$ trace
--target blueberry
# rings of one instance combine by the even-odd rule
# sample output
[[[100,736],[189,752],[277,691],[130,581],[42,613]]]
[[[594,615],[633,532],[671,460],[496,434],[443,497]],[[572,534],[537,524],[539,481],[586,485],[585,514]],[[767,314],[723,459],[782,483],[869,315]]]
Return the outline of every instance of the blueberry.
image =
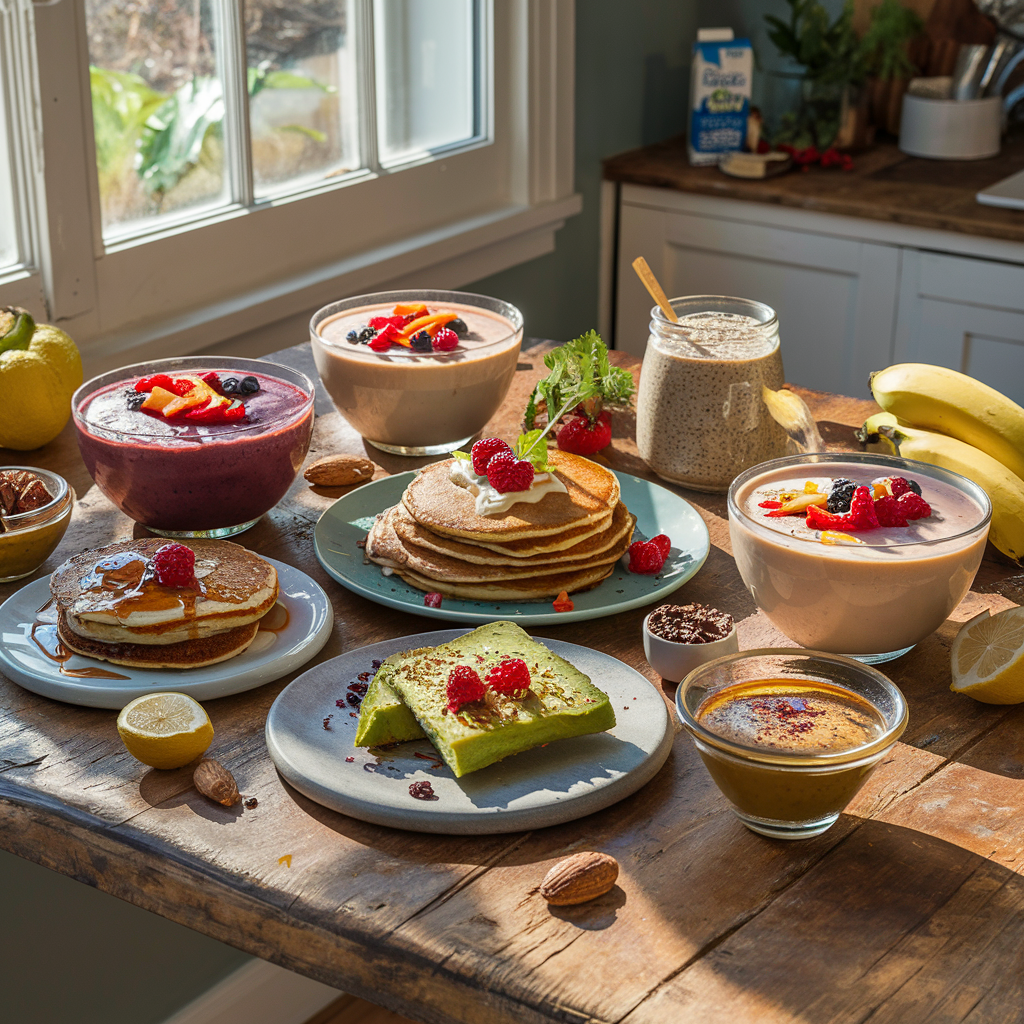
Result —
[[[221,385],[224,395],[237,393],[240,388],[240,383],[237,378],[229,377],[222,380]]]
[[[135,411],[141,408],[148,396],[146,393],[135,391],[133,387],[125,390],[124,395],[126,403],[129,409]]]
[[[359,339],[359,331],[356,329],[352,329],[347,333],[346,337],[349,342],[354,343],[358,343]]]
[[[827,510],[832,513],[840,514],[847,513],[850,509],[853,495],[857,487],[856,483],[844,478],[833,480],[829,490],[827,504]]]
[[[373,329],[368,326],[366,326],[360,329],[358,337],[360,342],[365,343],[369,342],[374,337],[376,333]]]
[[[460,339],[467,337],[469,333],[469,329],[465,322],[460,318],[456,318],[446,325],[449,329],[453,330]]]
[[[254,376],[245,376],[238,385],[238,393],[245,394],[254,394],[260,390],[259,380]]]
[[[428,332],[424,330],[417,333],[411,340],[411,347],[413,351],[420,352],[430,352],[432,349],[432,339]]]
[[[905,478],[907,483],[912,491],[918,495],[923,497],[923,493],[920,484],[914,480]]]

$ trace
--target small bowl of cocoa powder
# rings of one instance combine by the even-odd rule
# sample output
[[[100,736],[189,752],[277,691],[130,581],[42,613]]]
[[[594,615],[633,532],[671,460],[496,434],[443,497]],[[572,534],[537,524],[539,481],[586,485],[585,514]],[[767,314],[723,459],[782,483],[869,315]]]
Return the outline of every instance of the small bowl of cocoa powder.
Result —
[[[710,606],[694,603],[686,605],[662,605],[650,613],[643,621],[643,638],[645,654],[650,666],[666,680],[678,683],[693,669],[699,665],[738,651],[738,642],[733,616]]]

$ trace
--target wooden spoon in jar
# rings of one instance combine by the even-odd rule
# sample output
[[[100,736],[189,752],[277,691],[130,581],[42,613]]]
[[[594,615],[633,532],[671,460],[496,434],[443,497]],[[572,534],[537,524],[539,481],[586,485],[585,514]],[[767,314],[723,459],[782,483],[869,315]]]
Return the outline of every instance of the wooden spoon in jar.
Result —
[[[637,257],[632,264],[633,268],[653,299],[661,309],[668,320],[678,323],[679,320],[658,280],[643,257]]]

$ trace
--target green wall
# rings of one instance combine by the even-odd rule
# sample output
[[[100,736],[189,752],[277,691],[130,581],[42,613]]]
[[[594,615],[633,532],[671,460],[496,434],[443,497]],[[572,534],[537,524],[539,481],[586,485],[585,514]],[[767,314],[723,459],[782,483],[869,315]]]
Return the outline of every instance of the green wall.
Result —
[[[602,158],[676,135],[685,129],[690,53],[698,21],[698,3],[662,0],[576,0],[576,100],[575,161],[576,189],[583,197],[583,213],[569,220],[558,234],[555,252],[466,286],[466,290],[498,296],[518,306],[524,313],[527,335],[566,340],[597,326],[600,166]]]

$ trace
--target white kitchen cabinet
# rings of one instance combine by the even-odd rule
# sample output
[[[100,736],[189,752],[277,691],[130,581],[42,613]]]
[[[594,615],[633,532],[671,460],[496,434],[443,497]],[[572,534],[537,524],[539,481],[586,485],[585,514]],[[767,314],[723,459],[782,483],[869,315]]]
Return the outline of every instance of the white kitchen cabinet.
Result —
[[[931,362],[962,369],[1024,402],[1024,246],[884,222],[625,183],[619,190],[614,281],[614,345],[633,354],[643,355],[652,303],[630,266],[635,257],[643,254],[669,294],[735,294],[765,302],[778,310],[786,379],[799,385],[868,398],[868,374],[899,360]]]
[[[907,249],[904,253],[894,351],[897,361],[929,362],[960,370],[996,388],[1024,406],[1024,266]]]

